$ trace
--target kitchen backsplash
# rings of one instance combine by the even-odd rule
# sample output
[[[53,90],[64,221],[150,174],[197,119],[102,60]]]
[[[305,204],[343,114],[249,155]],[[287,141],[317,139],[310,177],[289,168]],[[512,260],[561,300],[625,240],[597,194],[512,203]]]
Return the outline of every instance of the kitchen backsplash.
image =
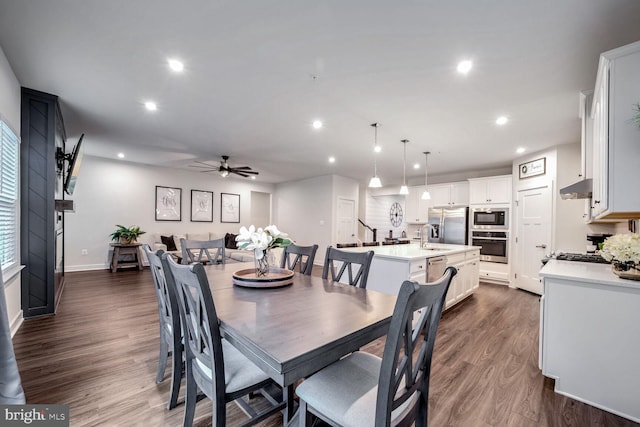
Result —
[[[407,228],[407,223],[403,220],[399,227],[395,227],[391,224],[390,217],[390,211],[393,203],[399,203],[404,215],[405,209],[405,197],[400,195],[379,196],[373,197],[367,191],[366,208],[364,222],[372,228],[377,228],[377,240],[382,241],[389,236],[390,229],[394,237],[399,238],[404,230],[410,238]],[[366,241],[372,241],[372,233],[366,229],[365,237]]]

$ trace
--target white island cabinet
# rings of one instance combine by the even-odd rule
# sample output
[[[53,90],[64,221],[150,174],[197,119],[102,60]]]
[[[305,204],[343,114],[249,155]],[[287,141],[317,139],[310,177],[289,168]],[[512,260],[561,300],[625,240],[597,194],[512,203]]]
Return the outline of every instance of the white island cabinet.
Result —
[[[366,288],[394,295],[397,295],[401,285],[405,280],[417,281],[422,283],[426,282],[429,259],[445,256],[448,266],[453,266],[458,269],[458,273],[452,281],[447,295],[445,308],[449,308],[471,295],[479,285],[479,247],[459,245],[439,244],[429,244],[429,249],[420,249],[419,244],[394,245],[373,247],[344,248],[345,251],[358,252],[373,251],[374,255],[370,269]]]
[[[640,418],[640,282],[621,279],[612,273],[610,265],[551,260],[539,271],[543,280],[544,294],[541,300],[540,333],[540,365],[543,375],[554,379],[556,392],[638,422]]]

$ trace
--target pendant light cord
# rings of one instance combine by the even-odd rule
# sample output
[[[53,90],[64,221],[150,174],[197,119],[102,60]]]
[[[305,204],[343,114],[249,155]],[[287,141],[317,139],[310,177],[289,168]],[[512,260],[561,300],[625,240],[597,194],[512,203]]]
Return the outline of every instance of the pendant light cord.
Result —
[[[427,167],[428,159],[428,154],[430,154],[430,152],[424,152],[425,156],[425,191],[427,191],[427,183],[428,165]]]
[[[377,129],[379,125],[377,122],[370,125],[374,127],[374,177],[377,177],[377,168],[376,157],[377,153],[376,153],[375,149],[377,146]]]
[[[405,139],[403,140],[402,140],[404,147],[403,146],[404,151],[403,156],[403,185],[406,186],[406,144],[410,141],[406,139]]]

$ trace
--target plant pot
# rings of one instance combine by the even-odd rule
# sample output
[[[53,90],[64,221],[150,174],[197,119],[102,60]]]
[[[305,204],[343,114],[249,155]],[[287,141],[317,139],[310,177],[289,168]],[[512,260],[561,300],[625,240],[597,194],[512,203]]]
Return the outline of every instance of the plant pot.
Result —
[[[612,272],[620,277],[620,278],[632,280],[640,280],[640,272],[638,264],[616,262],[614,261],[611,265]]]
[[[135,239],[128,238],[122,237],[119,238],[119,243],[122,244],[128,244],[135,243]]]

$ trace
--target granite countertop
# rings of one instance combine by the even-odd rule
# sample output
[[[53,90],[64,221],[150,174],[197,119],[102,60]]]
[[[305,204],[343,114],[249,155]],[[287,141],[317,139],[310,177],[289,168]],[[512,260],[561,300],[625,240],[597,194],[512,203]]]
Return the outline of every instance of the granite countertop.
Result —
[[[630,288],[640,289],[640,281],[625,279],[620,278],[611,271],[611,264],[605,264],[568,261],[564,261],[552,259],[541,269],[539,275],[544,278],[552,278],[568,280],[574,280],[589,283]]]
[[[374,252],[374,258],[381,258],[412,261],[441,256],[444,256],[462,253],[472,250],[479,250],[480,246],[473,246],[448,244],[428,243],[424,249],[421,249],[419,244],[388,245],[373,247],[342,248],[341,250],[353,252],[365,252],[371,250]]]

